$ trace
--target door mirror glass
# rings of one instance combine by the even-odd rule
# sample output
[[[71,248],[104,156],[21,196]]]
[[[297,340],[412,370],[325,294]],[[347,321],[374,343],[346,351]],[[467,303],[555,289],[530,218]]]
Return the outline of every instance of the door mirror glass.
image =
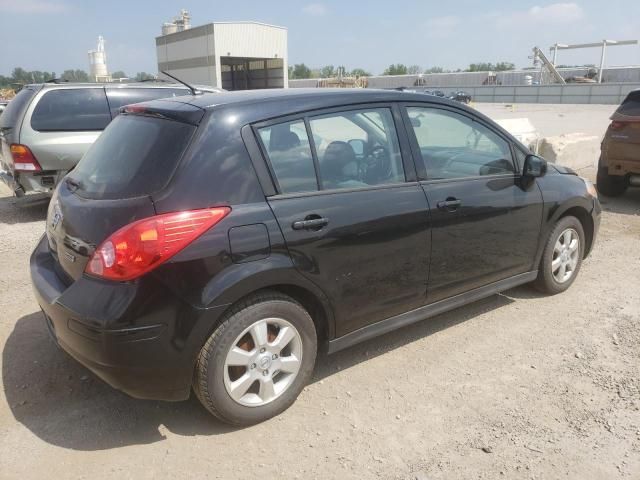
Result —
[[[528,155],[525,159],[524,163],[523,172],[523,176],[530,177],[541,177],[545,175],[547,171],[547,161],[542,158],[535,155]]]

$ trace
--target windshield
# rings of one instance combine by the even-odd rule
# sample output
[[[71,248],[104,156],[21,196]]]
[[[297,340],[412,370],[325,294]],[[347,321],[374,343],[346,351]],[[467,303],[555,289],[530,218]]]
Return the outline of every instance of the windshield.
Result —
[[[91,147],[68,177],[70,185],[82,196],[99,199],[127,198],[151,194],[159,190],[168,183],[196,128],[187,124],[159,118],[136,115],[120,115],[109,125],[98,139]]]

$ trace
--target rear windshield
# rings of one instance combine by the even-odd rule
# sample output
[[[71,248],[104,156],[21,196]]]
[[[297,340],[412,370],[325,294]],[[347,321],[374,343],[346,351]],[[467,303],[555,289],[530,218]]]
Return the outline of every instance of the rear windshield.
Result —
[[[640,91],[635,92],[631,92],[622,104],[618,109],[616,113],[628,116],[640,116]]]
[[[17,127],[25,111],[36,92],[33,88],[24,88],[10,101],[0,117],[0,128],[12,128]]]
[[[189,91],[184,88],[110,88],[106,90],[112,117],[118,115],[120,107],[131,104],[144,102],[164,98],[188,95]]]
[[[37,131],[101,131],[111,122],[111,117],[103,88],[85,88],[83,89],[62,89],[50,91],[44,94],[37,104],[32,115],[31,122],[32,128]]]
[[[105,130],[87,152],[69,176],[77,185],[77,193],[82,196],[98,199],[128,198],[150,194],[159,190],[167,184],[188,144],[196,128],[191,125],[164,119],[135,115],[119,115]]]

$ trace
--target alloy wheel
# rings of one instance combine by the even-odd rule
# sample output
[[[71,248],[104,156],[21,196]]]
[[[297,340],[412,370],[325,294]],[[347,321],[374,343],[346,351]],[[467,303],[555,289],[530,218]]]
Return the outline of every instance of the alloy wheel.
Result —
[[[255,322],[238,336],[226,356],[224,367],[224,382],[227,393],[236,402],[244,406],[257,407],[268,404],[283,394],[296,378],[301,365],[303,351],[301,335],[292,324],[282,318],[267,318]]]
[[[578,233],[572,228],[566,228],[559,236],[555,244],[552,258],[551,267],[552,274],[557,283],[566,283],[574,274],[579,261],[580,247],[580,239]]]

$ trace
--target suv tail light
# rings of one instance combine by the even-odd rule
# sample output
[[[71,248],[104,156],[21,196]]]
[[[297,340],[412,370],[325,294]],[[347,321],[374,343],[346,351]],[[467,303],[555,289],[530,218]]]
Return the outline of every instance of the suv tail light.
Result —
[[[610,128],[613,130],[617,130],[615,131],[621,130],[626,126],[627,126],[629,122],[619,121],[612,121],[610,125]]]
[[[42,169],[40,165],[31,151],[27,146],[18,144],[10,144],[10,150],[13,160],[15,171],[22,171],[26,172],[37,171],[41,171]]]
[[[231,210],[228,206],[208,209],[188,211],[158,215],[137,221],[121,228],[105,240],[95,251],[89,260],[85,269],[86,273],[97,277],[119,281],[133,280],[152,270],[175,255],[224,218]]]

